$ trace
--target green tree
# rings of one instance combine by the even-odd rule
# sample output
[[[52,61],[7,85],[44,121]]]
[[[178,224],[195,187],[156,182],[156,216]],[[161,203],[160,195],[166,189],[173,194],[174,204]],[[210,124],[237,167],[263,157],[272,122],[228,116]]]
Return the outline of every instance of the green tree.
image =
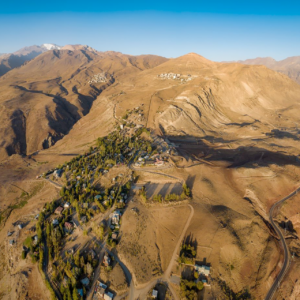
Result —
[[[75,264],[77,267],[80,267],[80,256],[79,251],[77,251],[74,258]]]
[[[66,290],[67,300],[72,300],[72,298],[69,286],[69,284],[66,288]]]
[[[60,196],[63,197],[64,197],[65,193],[65,189],[66,190],[64,186],[63,186],[60,191]]]
[[[80,264],[81,268],[84,268],[85,264],[85,261],[83,256],[81,256],[80,260]]]
[[[197,284],[197,288],[199,291],[203,289],[204,287],[203,283],[201,282],[203,281],[199,281]]]
[[[73,300],[79,300],[79,295],[77,291],[76,286],[73,288]]]
[[[190,190],[184,182],[183,187],[183,191],[187,197],[190,197]]]

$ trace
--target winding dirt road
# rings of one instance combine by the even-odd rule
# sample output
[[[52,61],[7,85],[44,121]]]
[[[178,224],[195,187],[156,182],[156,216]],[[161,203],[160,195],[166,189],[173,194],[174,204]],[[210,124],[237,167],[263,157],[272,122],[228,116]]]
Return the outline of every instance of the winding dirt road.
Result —
[[[276,224],[273,219],[273,216],[275,209],[285,201],[296,195],[299,190],[300,192],[300,188],[299,186],[296,190],[284,198],[273,204],[271,208],[269,213],[270,221],[273,227],[280,239],[284,252],[284,262],[281,270],[271,287],[265,298],[265,300],[271,300],[273,297],[275,293],[286,273],[289,268],[291,262],[290,259],[290,253],[284,237],[280,229]]]
[[[149,290],[154,287],[157,283],[162,282],[166,283],[169,287],[171,292],[172,293],[175,300],[179,300],[175,292],[170,285],[170,275],[174,264],[176,260],[177,253],[184,237],[194,214],[194,208],[190,205],[188,205],[191,211],[189,217],[186,222],[185,226],[179,238],[175,248],[169,264],[166,270],[162,276],[158,278],[156,278],[152,280],[141,288],[140,289],[136,288],[135,284],[134,283],[131,279],[130,288],[129,300],[134,300],[139,298],[142,299],[146,299],[146,296]]]

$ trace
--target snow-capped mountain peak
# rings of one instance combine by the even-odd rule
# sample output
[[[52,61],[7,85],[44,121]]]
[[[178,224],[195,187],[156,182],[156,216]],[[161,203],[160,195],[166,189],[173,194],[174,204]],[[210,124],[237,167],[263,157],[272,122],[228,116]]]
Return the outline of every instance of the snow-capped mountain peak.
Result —
[[[61,49],[61,47],[55,44],[42,44],[41,47],[46,49],[49,50],[54,50],[59,49],[57,50]]]

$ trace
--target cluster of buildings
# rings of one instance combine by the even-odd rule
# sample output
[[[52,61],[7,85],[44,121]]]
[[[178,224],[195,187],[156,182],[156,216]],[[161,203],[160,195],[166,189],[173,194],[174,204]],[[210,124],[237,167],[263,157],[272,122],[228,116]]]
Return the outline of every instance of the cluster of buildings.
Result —
[[[63,208],[62,206],[58,206],[55,210],[54,213],[59,216],[61,216],[62,215],[65,208],[69,208],[70,207],[70,203],[69,202],[65,202]],[[63,224],[66,232],[70,233],[76,226],[73,222],[66,222]],[[58,226],[60,222],[59,221],[57,218],[54,218],[52,221],[53,226]]]
[[[60,178],[63,172],[63,170],[61,169],[57,169],[55,170],[54,170],[53,174],[56,178],[56,179]]]
[[[111,259],[108,254],[105,254],[103,259],[102,264],[107,267],[111,265]]]
[[[121,216],[121,212],[118,210],[117,210],[113,212],[111,216],[111,224],[114,226],[119,226]]]
[[[96,286],[94,295],[93,299],[96,300],[101,299],[108,300],[112,300],[114,298],[114,294],[108,291],[108,289],[107,285],[99,281],[98,281]]]
[[[173,73],[163,73],[156,76],[159,78],[164,79],[181,80],[179,81],[184,82],[192,80],[192,76],[190,74],[186,75],[184,75]]]
[[[12,246],[15,244],[19,236],[19,231],[15,232],[13,229],[12,231],[8,231],[7,233],[7,237],[11,237],[14,236],[16,237],[9,240],[9,245]],[[22,223],[18,223],[18,224],[13,225],[19,229],[19,230],[23,229],[23,225]]]
[[[168,159],[167,157],[162,157],[158,154],[156,154],[150,157],[148,155],[144,156],[140,156],[135,164],[135,167],[148,166],[157,166],[155,167],[163,166]]]
[[[205,285],[203,286],[208,285],[207,279],[210,274],[210,267],[205,265],[201,265],[201,266],[196,264],[194,267],[195,271],[197,272],[199,276],[197,280],[198,281],[203,281],[201,282]]]
[[[100,74],[95,74],[92,78],[92,79],[88,81],[89,84],[94,83],[95,83],[107,82],[107,79],[104,73],[98,73]]]
[[[182,74],[168,73],[163,73],[159,75],[156,76],[163,79],[180,79],[181,75]]]

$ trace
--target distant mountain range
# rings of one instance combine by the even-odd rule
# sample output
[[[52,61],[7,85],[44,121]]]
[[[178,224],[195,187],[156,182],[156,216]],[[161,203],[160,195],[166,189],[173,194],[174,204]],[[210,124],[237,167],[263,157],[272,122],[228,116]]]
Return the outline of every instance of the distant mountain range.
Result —
[[[0,54],[0,76],[4,75],[4,74],[13,69],[19,67],[25,63],[25,62],[30,60],[43,53],[50,50],[56,50],[61,49],[61,47],[54,44],[42,44],[41,46],[33,45],[34,46],[25,47],[13,53],[5,54]]]
[[[35,45],[23,48],[13,53],[5,54],[0,53],[0,76],[15,68],[22,66],[25,62],[29,61],[41,54],[47,51],[52,50],[68,50],[72,51],[77,50],[87,50],[97,54],[98,51],[86,45],[71,45],[59,46],[55,44],[50,44],[46,43],[39,46]],[[281,61],[277,61],[270,57],[257,58],[244,60],[234,61],[228,62],[230,63],[237,62],[242,64],[251,65],[263,65],[271,69],[284,74],[291,78],[293,80],[300,84],[300,56],[296,56],[292,57],[289,57]]]
[[[242,61],[238,61],[239,63],[251,65],[263,65],[271,69],[279,72],[284,74],[288,76],[295,81],[300,84],[300,56],[295,56],[293,57],[289,57],[285,59],[280,61],[276,61],[276,60],[270,57],[261,58],[249,59]]]

